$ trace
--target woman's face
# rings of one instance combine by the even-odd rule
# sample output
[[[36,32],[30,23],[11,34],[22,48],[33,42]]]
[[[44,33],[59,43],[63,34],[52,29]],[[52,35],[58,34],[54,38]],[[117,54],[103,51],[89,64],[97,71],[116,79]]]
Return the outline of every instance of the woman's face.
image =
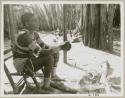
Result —
[[[26,25],[26,29],[34,31],[38,31],[39,29],[39,23],[37,18],[33,16],[32,17],[29,21],[28,21]]]

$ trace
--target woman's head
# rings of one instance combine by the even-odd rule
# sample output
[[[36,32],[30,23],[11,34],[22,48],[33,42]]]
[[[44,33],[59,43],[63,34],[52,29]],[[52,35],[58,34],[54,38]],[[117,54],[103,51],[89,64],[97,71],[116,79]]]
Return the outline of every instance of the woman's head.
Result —
[[[32,30],[30,31],[35,31],[39,30],[39,23],[36,17],[33,13],[27,12],[28,13],[24,13],[21,18],[22,23],[25,29]]]

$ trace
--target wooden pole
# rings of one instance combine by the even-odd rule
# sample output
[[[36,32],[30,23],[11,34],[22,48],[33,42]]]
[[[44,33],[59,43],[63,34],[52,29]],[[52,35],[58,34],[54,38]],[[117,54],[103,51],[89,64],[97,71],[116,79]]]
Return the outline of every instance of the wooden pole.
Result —
[[[15,42],[15,37],[17,32],[16,21],[14,17],[15,17],[14,14],[14,13],[13,9],[11,5],[6,5],[3,7],[7,10],[5,12],[7,16],[7,22],[9,30],[9,34],[11,41],[12,46]]]
[[[108,12],[108,33],[109,37],[108,38],[108,48],[111,53],[113,50],[113,25],[114,11],[114,5],[112,4],[110,4],[108,8],[109,9]]]
[[[100,6],[102,5],[98,4],[96,5],[95,6],[95,32],[94,30],[95,36],[95,48],[98,49],[100,48]]]
[[[107,38],[106,40],[107,32],[107,25],[106,27],[107,21],[107,6],[104,4],[102,4],[100,8],[100,49],[105,50],[107,49]]]
[[[85,19],[85,26],[84,39],[84,45],[87,46],[88,46],[88,42],[89,38],[88,40],[89,36],[89,23],[90,19],[89,21],[90,13],[90,4],[87,4],[86,6]]]
[[[66,5],[64,3],[63,8],[63,34],[64,32],[63,37],[64,41],[68,40],[67,39],[66,26]],[[63,57],[64,63],[67,63],[67,51],[64,51],[63,53],[64,55],[64,59]]]
[[[92,4],[87,4],[85,8],[85,19],[84,23],[85,25],[84,29],[84,33],[82,33],[83,35],[84,45],[87,46],[92,47],[98,49],[105,50],[109,50],[109,52],[112,52],[113,50],[113,25],[114,9],[115,5],[114,4],[110,4],[107,6],[108,5],[103,4],[105,5],[100,4],[90,5]],[[83,27],[81,23],[81,27],[83,30]],[[107,8],[108,7],[108,10]]]

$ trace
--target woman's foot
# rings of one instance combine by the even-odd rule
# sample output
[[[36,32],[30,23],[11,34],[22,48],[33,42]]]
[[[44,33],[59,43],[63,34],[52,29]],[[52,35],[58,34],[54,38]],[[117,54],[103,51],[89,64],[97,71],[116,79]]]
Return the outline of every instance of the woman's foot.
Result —
[[[65,81],[65,80],[60,78],[59,76],[55,75],[51,77],[51,80],[54,81]]]
[[[50,86],[46,87],[47,86],[42,86],[42,88],[40,89],[44,90],[49,93],[55,93],[56,89],[55,89]]]

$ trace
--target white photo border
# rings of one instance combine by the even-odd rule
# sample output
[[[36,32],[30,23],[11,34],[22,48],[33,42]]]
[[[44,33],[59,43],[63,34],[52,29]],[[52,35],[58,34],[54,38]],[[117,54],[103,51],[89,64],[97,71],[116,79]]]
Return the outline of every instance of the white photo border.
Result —
[[[0,54],[1,54],[0,57],[1,55],[0,63],[1,61],[0,72],[1,72],[0,75],[0,97],[43,97],[43,98],[47,97],[51,98],[56,97],[88,97],[88,95],[82,94],[48,94],[38,95],[34,94],[26,95],[4,95],[4,87],[3,82],[4,84],[2,77],[2,73],[4,73],[3,58],[5,57],[3,57],[4,45],[4,40],[3,36],[4,38],[3,29],[4,28],[3,21],[4,19],[3,14],[4,16],[3,9],[3,5],[6,4],[36,4],[40,3],[53,4],[65,4],[63,3],[68,4],[120,4],[121,15],[120,14],[121,20],[120,19],[121,23],[121,60],[122,64],[121,71],[122,76],[121,81],[122,86],[121,93],[120,95],[110,95],[112,96],[102,95],[98,97],[121,97],[125,96],[125,90],[124,92],[125,85],[124,81],[125,79],[125,75],[124,77],[125,72],[123,71],[125,71],[125,67],[122,65],[125,65],[125,54],[124,56],[125,52],[125,30],[124,26],[125,22],[124,18],[125,18],[124,16],[125,6],[124,0],[104,0],[106,1],[102,0],[68,0],[70,1],[62,0],[49,0],[51,1],[47,0],[48,1],[44,0],[35,0],[37,1],[30,0],[26,1],[26,0],[17,1],[19,0],[14,0],[6,1],[8,0],[4,0],[0,2],[0,9],[1,9],[0,11],[2,12],[0,18],[1,21],[0,26],[1,34],[0,32],[1,37],[0,44],[1,49]]]

